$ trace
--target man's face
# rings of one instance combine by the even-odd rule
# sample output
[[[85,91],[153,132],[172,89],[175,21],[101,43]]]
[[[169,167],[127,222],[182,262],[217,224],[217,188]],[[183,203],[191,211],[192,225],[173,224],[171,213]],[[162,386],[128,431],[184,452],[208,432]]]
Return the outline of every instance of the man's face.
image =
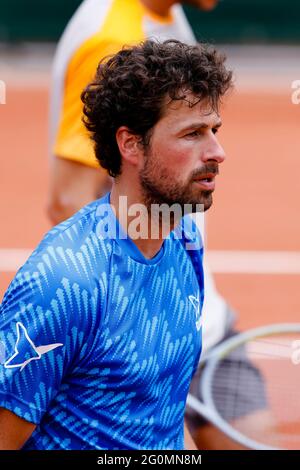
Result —
[[[192,204],[194,212],[197,204],[203,204],[205,211],[212,205],[212,196],[215,186],[215,177],[218,173],[219,164],[223,162],[225,158],[224,152],[215,135],[221,124],[220,116],[205,102],[200,102],[194,95],[187,95],[186,100],[174,101],[167,105],[164,115],[153,128],[149,146],[145,150],[144,161],[139,173],[139,178],[144,198],[144,202],[149,208],[150,204],[161,204],[166,203],[170,205],[177,203],[182,207],[186,204]]]
[[[198,7],[206,11],[212,10],[217,4],[219,0],[183,0],[182,3]]]

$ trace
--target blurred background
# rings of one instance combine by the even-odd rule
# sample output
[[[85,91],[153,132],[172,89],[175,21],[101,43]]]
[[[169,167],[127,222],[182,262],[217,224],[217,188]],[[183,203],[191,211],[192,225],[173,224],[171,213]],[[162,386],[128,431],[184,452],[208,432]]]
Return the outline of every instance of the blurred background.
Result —
[[[288,44],[299,43],[300,39],[300,2],[296,0],[288,0],[284,2],[277,0],[223,0],[216,9],[209,13],[205,13],[191,7],[184,8],[198,38],[221,43],[283,43]],[[80,4],[81,0],[45,0],[41,2],[37,0],[0,0],[0,41],[4,42],[29,41],[56,41],[59,37],[72,14]]]
[[[214,199],[215,203],[207,218],[207,242],[209,258],[218,288],[239,314],[239,328],[245,328],[273,322],[300,321],[300,221],[299,217],[300,135],[300,106],[292,103],[292,82],[300,79],[300,2],[296,0],[281,1],[277,0],[223,0],[214,11],[205,14],[191,7],[184,8],[198,39],[216,44],[227,53],[229,64],[235,71],[236,88],[224,105],[222,129],[220,139],[229,157],[221,170]],[[48,99],[51,65],[55,44],[72,14],[81,2],[77,0],[25,0],[0,0],[0,80],[6,96],[0,105],[0,299],[16,271],[50,226],[45,214],[48,180],[48,154],[47,143],[48,121]]]

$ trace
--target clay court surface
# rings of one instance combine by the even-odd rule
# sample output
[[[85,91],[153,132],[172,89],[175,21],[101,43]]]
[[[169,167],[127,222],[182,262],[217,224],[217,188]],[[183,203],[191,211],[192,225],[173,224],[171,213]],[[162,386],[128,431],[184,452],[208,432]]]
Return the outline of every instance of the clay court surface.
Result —
[[[227,160],[222,166],[217,182],[213,208],[207,217],[207,247],[218,288],[237,312],[239,327],[244,328],[274,322],[300,321],[300,245],[299,190],[300,162],[299,147],[300,105],[293,105],[291,99],[291,81],[300,78],[300,69],[296,70],[292,52],[289,59],[278,68],[276,60],[280,52],[272,50],[270,62],[264,60],[264,54],[248,53],[244,51],[233,51],[232,63],[237,66],[237,89],[227,101],[222,115],[224,124],[219,136],[227,154]],[[0,298],[26,255],[38,242],[49,227],[45,214],[48,180],[47,131],[47,110],[49,83],[49,61],[43,57],[42,65],[31,67],[6,52],[7,63],[0,73],[0,79],[5,80],[7,88],[7,103],[0,106],[1,159],[0,164]]]

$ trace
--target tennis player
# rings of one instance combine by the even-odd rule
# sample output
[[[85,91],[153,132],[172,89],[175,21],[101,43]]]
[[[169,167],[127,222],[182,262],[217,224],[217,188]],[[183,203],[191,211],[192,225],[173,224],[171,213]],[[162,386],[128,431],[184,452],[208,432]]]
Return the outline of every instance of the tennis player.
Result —
[[[115,53],[125,45],[134,44],[147,38],[168,39],[177,39],[188,44],[196,44],[196,39],[183,11],[182,4],[192,4],[204,10],[211,10],[218,4],[218,0],[187,0],[183,2],[172,0],[84,0],[70,21],[59,42],[53,65],[53,78],[51,98],[51,136],[50,140],[51,188],[49,198],[48,213],[53,224],[61,222],[71,216],[86,204],[106,193],[111,185],[111,179],[105,169],[100,166],[94,152],[92,143],[82,122],[82,103],[80,99],[81,92],[94,77],[99,60],[109,54]],[[231,308],[217,290],[208,264],[204,258],[205,293],[203,335],[203,350],[209,349],[231,334],[235,318]],[[205,426],[201,420],[201,440],[205,430],[208,434],[212,446],[218,443],[217,429]],[[200,422],[198,417],[190,413],[187,419],[192,420],[195,433]],[[196,376],[192,388],[193,394],[199,389],[200,377]],[[242,402],[249,399],[243,390],[241,397]],[[234,393],[228,389],[228,394]]]
[[[94,142],[96,157],[114,180],[111,192],[80,210],[77,214],[50,231],[17,274],[5,295],[0,312],[0,339],[5,346],[5,358],[0,367],[0,449],[196,449],[184,422],[185,403],[192,377],[197,367],[201,351],[202,318],[201,314],[204,292],[202,262],[203,250],[200,235],[186,211],[207,210],[211,206],[216,174],[226,155],[215,136],[221,124],[219,102],[231,85],[231,72],[226,69],[223,57],[216,50],[199,45],[190,46],[174,41],[161,43],[147,41],[140,45],[125,48],[99,66],[96,78],[83,93],[85,122]],[[168,221],[156,208],[173,208]],[[141,217],[142,223],[136,224],[137,203]],[[128,209],[124,220],[124,195]]]

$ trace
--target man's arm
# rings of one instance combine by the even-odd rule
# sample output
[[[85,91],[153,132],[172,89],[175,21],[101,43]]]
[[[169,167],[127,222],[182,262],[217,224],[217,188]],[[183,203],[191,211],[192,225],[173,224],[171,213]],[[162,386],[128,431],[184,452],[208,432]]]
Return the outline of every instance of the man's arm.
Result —
[[[107,176],[107,172],[98,166],[90,136],[82,122],[83,112],[83,104],[80,98],[82,92],[85,88],[94,78],[100,59],[116,53],[123,47],[123,43],[118,41],[116,37],[112,40],[100,34],[92,40],[80,43],[68,61],[68,66],[64,72],[63,88],[61,99],[59,116],[54,102],[51,106],[52,112],[51,119],[52,129],[55,134],[50,145],[51,152],[53,156],[51,163],[50,192],[47,211],[52,223],[56,224],[71,216],[86,204],[104,195],[111,188],[111,179]],[[61,82],[54,82],[53,97],[57,87],[61,90]],[[76,33],[69,37],[76,38]]]
[[[196,445],[195,444],[189,431],[186,423],[184,421],[184,444],[185,450],[198,450]]]
[[[202,10],[209,11],[215,8],[219,1],[220,0],[200,0],[200,7]]]
[[[10,411],[0,407],[0,450],[17,450],[21,448],[29,438],[34,430],[36,425],[22,419]]]
[[[90,167],[74,161],[62,158],[54,157],[50,183],[50,195],[47,210],[48,216],[53,224],[55,225],[70,217],[82,207],[105,194],[110,188],[110,179],[103,170]]]

